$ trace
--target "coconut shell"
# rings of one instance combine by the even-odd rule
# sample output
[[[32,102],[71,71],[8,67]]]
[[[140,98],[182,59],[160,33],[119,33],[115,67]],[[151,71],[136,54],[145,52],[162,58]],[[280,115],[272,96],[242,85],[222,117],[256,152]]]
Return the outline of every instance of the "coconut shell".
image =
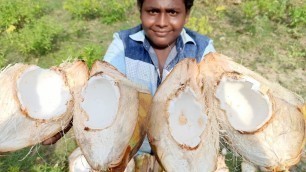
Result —
[[[206,89],[204,83],[205,78],[201,77],[199,74],[199,67],[195,60],[196,59],[185,59],[176,65],[160,86],[153,98],[150,121],[149,123],[148,136],[150,144],[154,151],[154,152],[165,171],[180,171],[184,172],[189,171],[215,171],[217,164],[217,158],[219,147],[219,140],[218,127],[216,119],[209,111],[208,107],[210,107],[206,93]],[[176,140],[171,132],[171,131],[176,129],[171,127],[169,123],[171,115],[169,111],[171,103],[186,91],[193,92],[194,99],[202,108],[201,113],[206,119],[206,126],[199,136],[199,142],[191,147]],[[185,118],[179,119],[179,123],[185,125],[187,121]],[[188,113],[190,114],[185,114],[187,118],[195,116],[196,114]],[[173,110],[180,108],[177,105]],[[177,136],[181,135],[179,132]],[[188,132],[185,129],[184,132]]]
[[[151,100],[151,96],[148,90],[139,86],[134,84],[112,66],[106,62],[96,61],[93,65],[90,73],[92,77],[98,76],[110,78],[113,80],[120,93],[118,109],[113,122],[107,128],[99,129],[93,129],[86,126],[85,122],[89,120],[89,116],[86,111],[82,108],[81,104],[84,99],[81,93],[77,93],[76,100],[76,105],[74,108],[74,120],[73,122],[75,135],[77,142],[90,166],[95,170],[108,171],[123,171],[141,145],[146,134],[146,128],[148,117],[148,112]],[[103,115],[103,109],[99,114]],[[84,85],[83,91],[86,87]]]
[[[217,168],[215,172],[229,172],[229,168],[227,166],[225,162],[226,157],[224,155],[220,154],[219,154],[217,162]],[[246,172],[248,171],[243,171]]]
[[[81,149],[78,147],[70,154],[69,159],[69,172],[93,172],[93,171],[86,160],[82,153]]]
[[[125,172],[163,172],[163,170],[159,164],[154,156],[149,154],[143,153],[145,154],[139,154],[134,156],[130,161],[124,171]],[[96,172],[89,165],[82,152],[80,148],[78,147],[70,154],[69,159],[69,172],[81,172],[79,171],[86,172]]]
[[[209,93],[215,93],[208,100],[213,102],[210,109],[217,117],[222,130],[226,132],[223,137],[227,140],[232,149],[242,156],[246,160],[265,169],[279,171],[289,169],[289,167],[299,162],[302,150],[305,144],[305,119],[301,111],[304,102],[300,97],[279,85],[271,82],[254,72],[234,62],[226,56],[216,53],[209,53],[201,63],[200,73],[206,77],[206,84]],[[226,114],[226,110],[221,108],[220,102],[222,101],[216,95],[216,91],[219,86],[221,79],[229,76],[233,76],[238,78],[242,76],[246,76],[252,78],[260,83],[260,93],[269,97],[269,101],[272,103],[272,113],[271,118],[267,121],[259,128],[252,132],[245,132],[236,130],[230,123]]]
[[[18,80],[25,71],[30,68],[37,66],[22,64],[16,64],[8,67],[1,71],[0,76],[0,109],[1,107],[0,116],[0,152],[9,152],[37,144],[51,137],[66,127],[69,123],[72,117],[73,96],[72,95],[66,105],[66,112],[57,116],[56,118],[52,118],[47,120],[37,119],[30,117],[25,107],[22,107],[19,101],[17,84]],[[88,74],[88,70],[86,64],[78,60],[77,62],[64,64],[60,67],[53,67],[51,70],[55,72],[62,77],[66,87],[71,94],[80,83],[84,74]]]
[[[145,153],[143,154],[141,154],[135,155],[133,159],[129,162],[127,167],[124,172],[162,172],[164,171],[160,165],[159,164],[155,157],[155,156]]]

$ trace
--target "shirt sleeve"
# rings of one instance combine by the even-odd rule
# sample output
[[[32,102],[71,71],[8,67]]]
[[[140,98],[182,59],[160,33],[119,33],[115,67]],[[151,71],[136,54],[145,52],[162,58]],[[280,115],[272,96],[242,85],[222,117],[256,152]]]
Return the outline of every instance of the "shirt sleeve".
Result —
[[[216,52],[216,51],[213,45],[213,40],[210,40],[209,43],[204,51],[203,55],[201,60],[203,60],[205,55],[206,55],[211,52]]]
[[[125,55],[123,42],[119,36],[118,32],[117,34],[116,32],[113,36],[114,39],[113,40],[109,46],[107,50],[105,55],[104,56],[103,60],[111,64],[115,67],[121,72],[124,74],[126,74],[125,61]]]

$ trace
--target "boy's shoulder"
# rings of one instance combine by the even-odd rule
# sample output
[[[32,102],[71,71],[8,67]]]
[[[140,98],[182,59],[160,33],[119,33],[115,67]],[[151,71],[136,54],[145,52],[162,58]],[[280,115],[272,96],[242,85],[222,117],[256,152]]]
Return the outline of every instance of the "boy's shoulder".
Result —
[[[134,27],[129,29],[119,31],[118,33],[120,36],[120,37],[124,36],[128,36],[132,34],[136,33],[142,30],[142,26],[140,25],[138,25]]]
[[[188,28],[184,27],[185,30],[188,35],[192,38],[197,41],[209,41],[210,39],[208,36],[204,35],[201,34]]]

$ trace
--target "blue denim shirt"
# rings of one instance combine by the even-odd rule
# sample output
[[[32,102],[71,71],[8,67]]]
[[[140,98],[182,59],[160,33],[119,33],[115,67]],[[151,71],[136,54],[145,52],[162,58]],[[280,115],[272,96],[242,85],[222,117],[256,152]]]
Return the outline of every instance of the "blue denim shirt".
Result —
[[[207,53],[216,51],[213,46],[213,41],[207,37],[199,34],[188,29],[184,28],[177,40],[175,45],[172,49],[165,63],[162,76],[160,74],[157,55],[145,36],[144,32],[141,27],[141,25],[131,29],[118,32],[114,34],[114,38],[107,51],[103,59],[117,68],[121,72],[127,76],[127,78],[134,82],[144,86],[148,88],[153,96],[154,95],[158,86],[167,76],[178,62],[185,58],[195,58],[198,62],[202,60]],[[151,149],[147,137],[140,149],[140,152],[145,152],[150,153]]]

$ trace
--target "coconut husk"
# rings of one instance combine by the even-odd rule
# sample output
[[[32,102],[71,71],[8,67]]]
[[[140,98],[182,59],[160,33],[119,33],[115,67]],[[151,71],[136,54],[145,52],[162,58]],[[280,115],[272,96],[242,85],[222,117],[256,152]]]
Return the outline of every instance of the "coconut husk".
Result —
[[[199,66],[194,59],[185,59],[176,65],[160,86],[153,98],[151,114],[149,125],[148,134],[149,141],[154,152],[165,171],[215,171],[217,164],[217,158],[219,147],[219,140],[218,127],[216,119],[210,112],[209,107],[211,106],[207,100],[206,89],[204,82],[205,78],[199,75]]]
[[[130,161],[126,167],[124,171],[125,172],[163,172],[163,170],[159,164],[154,156],[149,154],[143,153],[145,154],[139,154],[134,156]],[[70,154],[69,159],[69,172],[81,172],[79,171],[86,172],[97,172],[91,168],[84,156],[80,148],[78,147]]]
[[[209,101],[213,102],[210,109],[217,117],[222,131],[226,132],[223,136],[233,150],[242,156],[245,160],[270,171],[279,171],[288,169],[293,165],[299,162],[302,150],[305,144],[305,119],[301,111],[304,102],[300,97],[276,83],[272,83],[258,74],[234,62],[226,56],[216,53],[212,53],[207,55],[201,63],[201,74],[206,77],[208,92],[214,93]],[[268,118],[263,118],[256,126],[250,127],[246,130],[234,124],[232,118],[238,119],[238,117],[230,113],[229,107],[238,111],[232,104],[238,103],[239,106],[240,101],[235,102],[241,95],[246,97],[247,101],[251,102],[250,104],[256,107],[253,113],[253,120],[257,121],[260,116],[264,115]],[[248,83],[253,88],[245,88],[245,93],[237,92],[235,97],[231,100],[234,102],[225,102],[220,94],[226,89],[224,84]],[[253,92],[256,92],[257,96],[266,97],[260,101],[269,104],[269,113],[260,114],[265,107],[257,104],[257,101],[253,102],[254,96]],[[232,93],[236,90],[227,90],[227,93]],[[248,107],[245,104],[241,104],[242,108]],[[241,114],[243,119],[247,112],[245,114]],[[247,96],[246,93],[253,93]],[[248,125],[255,125],[252,122]]]
[[[155,156],[145,153],[141,154],[135,155],[133,159],[129,162],[127,167],[124,172],[162,172],[164,171],[160,165],[159,164],[155,157]]]
[[[62,64],[61,67],[54,67],[49,70],[44,70],[35,65],[17,64],[9,66],[1,71],[0,76],[0,105],[1,109],[0,114],[0,152],[9,152],[37,144],[51,137],[66,127],[69,123],[72,117],[72,113],[73,99],[72,94],[82,81],[84,75],[88,75],[88,70],[86,64],[80,61]],[[63,103],[64,109],[61,105],[62,110],[63,111],[55,115],[46,117],[45,114],[34,114],[28,106],[29,100],[23,100],[24,96],[28,92],[19,90],[25,85],[22,84],[31,84],[28,89],[31,91],[37,87],[37,95],[40,91],[38,85],[41,80],[37,77],[47,77],[42,81],[48,83],[48,76],[54,76],[62,81],[62,92],[57,95],[63,95],[64,102]],[[38,75],[33,77],[34,79],[29,83],[23,82],[22,79],[26,72],[30,72],[37,69],[50,74],[50,75]],[[50,97],[44,97],[52,102],[54,97],[51,95],[47,95]],[[34,105],[42,108],[45,104],[37,105]],[[32,95],[28,95],[30,98]]]
[[[106,171],[123,171],[141,145],[145,136],[148,117],[147,113],[150,106],[151,97],[149,91],[146,89],[134,84],[112,66],[106,62],[96,61],[93,65],[91,72],[90,71],[91,77],[81,92],[76,95],[76,105],[74,109],[74,130],[77,142],[90,166],[95,170]],[[108,109],[108,107],[103,107],[94,111],[94,113],[89,112],[90,108],[86,109],[86,105],[94,104],[96,100],[102,101],[100,97],[108,97],[104,103],[107,104],[108,100],[117,102],[116,103],[108,105],[116,107],[109,111],[102,108]],[[86,98],[87,94],[90,90],[95,88],[90,86],[94,84],[99,85],[99,82],[105,84],[105,87],[101,86],[98,87],[97,91],[99,95],[95,98]],[[100,119],[103,118],[107,118],[108,119],[101,122],[108,121],[108,123],[103,124],[97,123],[97,126],[91,125],[90,122],[94,118]],[[103,89],[108,89],[115,92],[113,93],[103,92]],[[92,117],[91,115],[95,113]]]
[[[93,171],[83,155],[81,149],[78,147],[70,154],[68,158],[69,162],[69,172],[93,172]]]

